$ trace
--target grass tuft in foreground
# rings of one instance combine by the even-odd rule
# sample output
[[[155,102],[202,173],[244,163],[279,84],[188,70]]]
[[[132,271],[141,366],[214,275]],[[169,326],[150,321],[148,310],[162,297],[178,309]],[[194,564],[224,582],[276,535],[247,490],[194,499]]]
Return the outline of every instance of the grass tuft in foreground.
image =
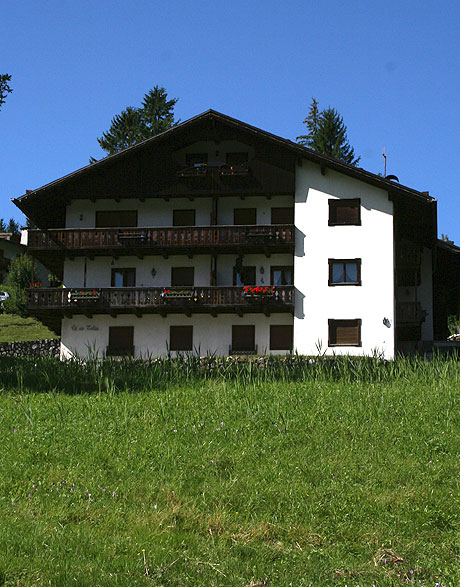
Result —
[[[0,454],[0,578],[5,585],[67,584],[96,585],[337,586],[460,585],[459,556],[460,364],[450,359],[394,361],[338,359],[296,362],[285,369],[283,361],[273,361],[268,372],[241,363],[225,370],[225,362],[216,360],[216,371],[203,373],[193,361],[179,361],[66,363],[7,359],[0,361],[0,384],[3,388]]]

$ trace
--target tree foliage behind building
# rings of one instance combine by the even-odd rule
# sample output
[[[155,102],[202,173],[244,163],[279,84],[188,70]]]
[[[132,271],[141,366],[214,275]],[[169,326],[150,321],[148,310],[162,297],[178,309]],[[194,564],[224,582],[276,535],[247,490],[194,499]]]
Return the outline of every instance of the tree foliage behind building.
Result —
[[[34,281],[37,268],[34,259],[25,253],[18,256],[11,261],[7,278],[7,283],[11,297],[4,302],[4,310],[9,313],[18,314],[22,316],[26,316],[27,295],[26,291]]]
[[[168,99],[166,89],[157,85],[145,95],[141,106],[137,108],[129,106],[120,113],[113,117],[110,128],[97,139],[100,146],[109,156],[141,141],[156,135],[176,125],[179,121],[174,121],[174,107],[178,100],[177,98]],[[91,158],[91,162],[96,161]]]
[[[356,157],[353,148],[350,144],[347,137],[347,128],[343,121],[343,117],[338,113],[336,109],[329,107],[321,111],[319,109],[317,100],[313,98],[308,114],[302,123],[306,125],[308,133],[297,137],[297,142],[318,152],[325,154],[352,165],[357,165],[361,157]]]
[[[0,109],[5,102],[7,95],[13,91],[9,84],[11,80],[11,75],[7,74],[0,74]]]

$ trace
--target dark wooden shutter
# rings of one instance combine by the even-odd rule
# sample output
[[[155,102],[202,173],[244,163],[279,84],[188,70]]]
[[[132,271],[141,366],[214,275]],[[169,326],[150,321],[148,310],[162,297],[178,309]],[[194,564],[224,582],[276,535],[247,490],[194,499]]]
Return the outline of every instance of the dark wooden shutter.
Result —
[[[194,285],[194,267],[172,267],[171,270],[171,286],[176,287],[185,286],[185,287]]]
[[[173,226],[195,226],[195,210],[191,209],[192,210],[173,210]]]
[[[255,325],[240,325],[238,326],[232,326],[232,351],[238,351],[249,352],[255,350]]]
[[[170,326],[170,343],[169,347],[171,351],[189,351],[193,350],[193,326]]]
[[[345,320],[331,320],[329,322],[329,346],[361,346],[361,319]]]
[[[96,227],[137,227],[137,211],[96,211]]]
[[[270,325],[270,350],[292,350],[293,346],[293,325]]]
[[[126,326],[118,326],[116,327],[109,327],[109,343],[107,353],[107,355],[132,355],[134,351],[133,339],[134,335],[134,327]]]
[[[294,224],[294,207],[281,207],[277,208],[271,208],[271,224]]]
[[[256,225],[257,208],[242,208],[240,209],[234,209],[234,225]]]
[[[360,206],[360,199],[347,199],[339,200],[329,199],[329,225],[361,225]]]

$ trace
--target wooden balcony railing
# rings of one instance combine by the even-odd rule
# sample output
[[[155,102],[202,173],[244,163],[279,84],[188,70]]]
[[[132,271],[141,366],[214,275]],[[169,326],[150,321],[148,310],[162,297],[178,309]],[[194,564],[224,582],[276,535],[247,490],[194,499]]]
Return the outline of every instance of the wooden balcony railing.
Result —
[[[397,325],[419,325],[424,321],[427,314],[426,311],[421,308],[420,302],[398,302],[396,306],[396,315]]]
[[[151,288],[147,287],[103,288],[32,288],[27,291],[27,309],[32,314],[51,314],[55,311],[72,314],[139,313],[175,313],[252,312],[284,312],[293,310],[294,302],[294,286],[277,286],[272,294],[255,296],[245,294],[242,287],[236,286],[209,287],[174,288],[174,296],[168,295],[167,288],[163,287]],[[182,291],[184,295],[179,295]]]
[[[128,248],[141,249],[148,249],[149,251],[179,248],[218,248],[223,250],[229,246],[242,246],[246,248],[252,248],[263,247],[274,248],[294,245],[294,225],[258,225],[236,226],[223,226],[165,227],[68,229],[28,230],[28,248],[33,251],[68,251],[73,253],[93,251],[117,250],[121,253]]]

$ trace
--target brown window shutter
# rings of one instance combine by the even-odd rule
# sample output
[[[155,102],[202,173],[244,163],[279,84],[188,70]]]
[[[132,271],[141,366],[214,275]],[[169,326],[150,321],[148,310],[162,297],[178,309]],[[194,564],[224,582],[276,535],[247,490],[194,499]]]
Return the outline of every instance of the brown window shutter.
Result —
[[[328,201],[329,205],[329,226],[340,225],[361,225],[361,211],[360,198],[355,199],[340,199],[342,200],[331,199]]]
[[[294,207],[281,207],[277,208],[271,208],[271,224],[294,224]]]
[[[137,211],[96,211],[96,227],[100,228],[107,227],[137,227]]]
[[[239,325],[237,326],[232,326],[232,351],[253,351],[255,348],[255,325]]]
[[[257,208],[242,208],[240,209],[234,209],[234,225],[254,225],[258,222],[256,220],[257,214]]]
[[[270,325],[270,350],[292,350],[293,346],[293,325]]]
[[[183,286],[188,287],[194,287],[194,267],[172,267],[171,270],[171,286],[175,287],[179,287]]]
[[[361,346],[361,319],[345,320],[331,320],[329,322],[329,346]]]
[[[134,349],[133,341],[134,333],[134,327],[126,326],[120,327],[109,327],[109,338],[108,353],[109,355],[124,354],[132,354]]]
[[[173,210],[173,226],[195,226],[195,210]]]
[[[172,351],[189,351],[193,350],[193,326],[170,326],[170,342],[169,349]]]

